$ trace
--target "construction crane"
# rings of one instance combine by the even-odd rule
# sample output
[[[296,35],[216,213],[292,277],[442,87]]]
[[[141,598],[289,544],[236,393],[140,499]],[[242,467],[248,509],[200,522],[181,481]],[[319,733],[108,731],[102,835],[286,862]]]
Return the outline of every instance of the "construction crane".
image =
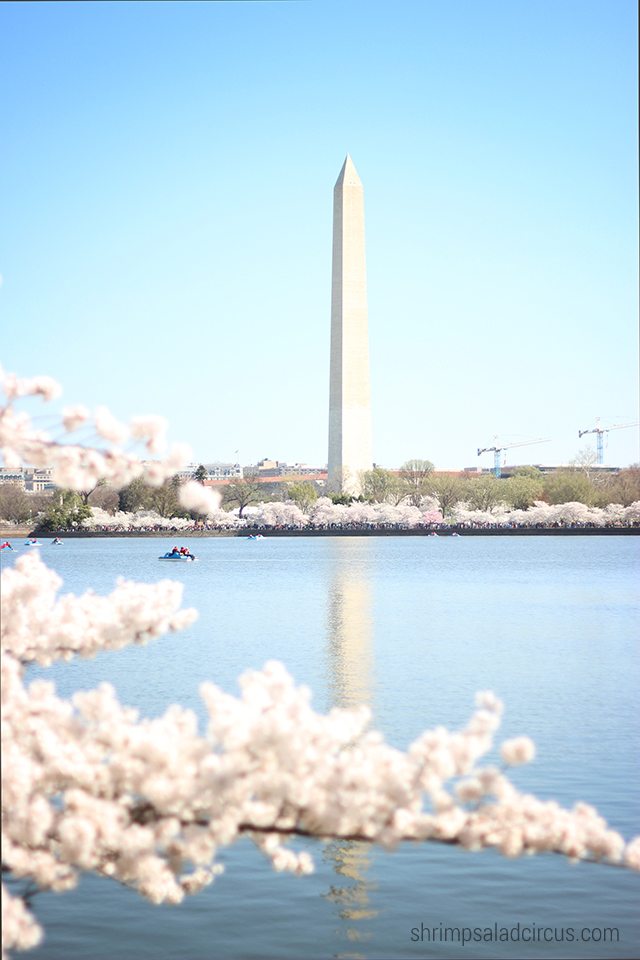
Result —
[[[494,474],[498,479],[501,475],[501,452],[507,449],[539,443],[548,442],[548,438],[505,444],[499,446],[495,445],[487,448],[478,448],[477,453],[478,456],[486,452],[494,452]],[[496,436],[494,440],[498,439]]]
[[[613,430],[622,429],[639,425],[638,421],[630,423],[618,425],[614,425],[608,428],[602,428],[600,425],[600,418],[596,417],[596,427],[584,430],[579,430],[578,435],[580,439],[585,434],[595,433],[597,438],[597,465],[604,465],[604,435]]]

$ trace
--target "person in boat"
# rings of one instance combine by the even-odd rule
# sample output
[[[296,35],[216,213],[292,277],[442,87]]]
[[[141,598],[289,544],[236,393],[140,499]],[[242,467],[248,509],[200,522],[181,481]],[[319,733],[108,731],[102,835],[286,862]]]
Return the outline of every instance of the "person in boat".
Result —
[[[55,537],[53,541],[52,540],[52,545],[60,545],[62,544],[62,540],[58,537]]]
[[[171,551],[169,555],[179,555],[182,551],[176,546],[174,546]]]
[[[6,540],[1,544],[0,545],[0,549],[6,549],[13,550],[13,548],[11,544],[8,540]]]

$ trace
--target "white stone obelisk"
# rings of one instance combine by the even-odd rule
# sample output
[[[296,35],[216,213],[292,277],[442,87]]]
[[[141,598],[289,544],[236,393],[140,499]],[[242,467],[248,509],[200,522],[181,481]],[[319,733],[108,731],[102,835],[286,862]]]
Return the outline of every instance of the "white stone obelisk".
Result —
[[[358,495],[361,490],[361,474],[372,468],[372,446],[365,252],[364,201],[362,184],[351,158],[348,154],[334,188],[332,285],[328,482],[329,489]]]

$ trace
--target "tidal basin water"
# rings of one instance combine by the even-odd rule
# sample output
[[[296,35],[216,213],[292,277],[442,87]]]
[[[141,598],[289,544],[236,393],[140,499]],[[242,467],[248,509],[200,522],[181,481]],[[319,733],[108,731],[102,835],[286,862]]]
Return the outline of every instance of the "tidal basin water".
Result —
[[[64,591],[109,593],[118,575],[147,582],[170,576],[185,584],[185,605],[198,607],[200,619],[187,631],[138,647],[29,673],[54,679],[62,696],[109,679],[123,701],[155,716],[175,701],[192,707],[203,717],[197,686],[206,678],[235,693],[238,674],[272,659],[282,660],[297,681],[313,688],[315,708],[369,703],[376,725],[395,746],[405,746],[426,727],[463,725],[471,711],[476,690],[492,689],[506,702],[503,736],[528,734],[537,742],[537,760],[512,774],[518,786],[570,806],[579,799],[591,803],[627,838],[640,832],[640,728],[637,709],[640,693],[638,560],[639,537],[362,538],[200,539],[188,541],[201,562],[194,564],[160,564],[156,558],[177,541],[173,539],[92,539],[67,541],[63,548],[43,546],[40,555],[64,577]],[[405,844],[390,853],[349,842],[303,842],[317,863],[315,875],[303,879],[274,873],[250,843],[244,841],[222,854],[226,872],[215,884],[177,907],[157,907],[114,883],[85,876],[74,893],[37,895],[33,905],[46,930],[45,944],[26,955],[36,960],[258,960],[264,958],[398,958],[633,957],[640,946],[639,875],[600,865],[572,865],[554,854],[509,861],[494,853]],[[445,942],[436,935],[441,927],[495,928],[551,927],[552,942]],[[26,549],[20,547],[2,561],[4,568]],[[435,942],[429,942],[423,928],[436,928]]]

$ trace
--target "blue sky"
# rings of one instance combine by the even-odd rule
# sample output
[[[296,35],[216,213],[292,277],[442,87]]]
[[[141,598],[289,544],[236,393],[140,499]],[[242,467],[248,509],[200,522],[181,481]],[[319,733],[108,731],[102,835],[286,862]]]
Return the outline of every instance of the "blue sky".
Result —
[[[375,461],[389,467],[422,456],[443,468],[492,463],[490,454],[477,458],[476,447],[549,436],[550,443],[514,449],[509,462],[566,462],[594,438],[577,436],[578,429],[638,419],[636,15],[632,0],[441,0],[267,2],[0,4],[0,83],[3,119],[0,292],[3,366],[23,374],[50,373],[65,386],[64,402],[107,403],[118,416],[155,412],[170,418],[173,438],[191,442],[197,460],[274,458],[318,464],[326,462],[329,354],[332,187],[349,151],[365,187]],[[606,462],[623,465],[640,460],[637,428],[611,432]]]

